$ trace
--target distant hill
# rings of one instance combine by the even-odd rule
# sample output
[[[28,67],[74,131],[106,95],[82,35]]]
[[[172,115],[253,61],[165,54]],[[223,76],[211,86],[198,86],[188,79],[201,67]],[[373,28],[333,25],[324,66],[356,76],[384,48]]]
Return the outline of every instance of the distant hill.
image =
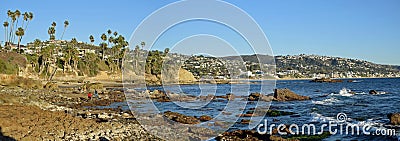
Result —
[[[275,60],[274,60],[275,58],[274,57],[269,55],[254,54],[252,55],[248,55],[234,56],[220,57],[220,59],[230,61],[234,60],[241,61],[239,60],[243,59],[243,61],[247,62],[251,62],[265,64],[275,64]]]
[[[220,59],[228,61],[240,61],[242,57],[242,60],[246,62],[266,64],[276,64],[276,72],[288,72],[288,70],[296,70],[289,73],[296,72],[304,77],[313,77],[314,74],[334,74],[349,75],[357,77],[390,77],[400,75],[400,66],[387,65],[383,65],[357,59],[352,59],[337,57],[300,54],[302,55],[295,55],[277,56],[273,57],[268,55],[253,54],[255,55],[228,56],[226,57],[220,57]]]

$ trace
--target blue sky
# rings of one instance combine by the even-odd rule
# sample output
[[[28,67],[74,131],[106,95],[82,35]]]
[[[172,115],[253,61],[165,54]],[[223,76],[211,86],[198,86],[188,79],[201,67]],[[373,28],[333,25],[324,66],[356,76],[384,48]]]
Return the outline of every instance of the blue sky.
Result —
[[[396,0],[285,0],[254,0],[250,1],[238,0],[226,0],[242,9],[255,19],[264,31],[275,55],[298,54],[313,54],[335,56],[368,60],[376,63],[400,65],[400,59],[398,55],[400,51],[400,1]],[[79,0],[59,1],[52,1],[48,0],[34,1],[12,0],[14,1],[1,2],[0,11],[0,21],[5,21],[7,17],[6,12],[9,9],[13,10],[18,9],[23,12],[30,11],[34,12],[34,17],[22,42],[26,43],[37,38],[44,40],[48,39],[47,29],[53,21],[57,21],[57,37],[61,35],[64,20],[69,20],[70,25],[65,34],[63,39],[70,39],[74,37],[87,43],[89,35],[95,35],[97,44],[101,34],[110,29],[118,32],[128,38],[143,19],[159,8],[176,1],[168,0],[159,0],[133,1],[129,0],[113,1],[105,1],[101,0],[93,1]],[[0,35],[0,41],[4,41],[4,29]],[[183,30],[175,29],[177,33]],[[208,28],[209,32],[214,28]]]

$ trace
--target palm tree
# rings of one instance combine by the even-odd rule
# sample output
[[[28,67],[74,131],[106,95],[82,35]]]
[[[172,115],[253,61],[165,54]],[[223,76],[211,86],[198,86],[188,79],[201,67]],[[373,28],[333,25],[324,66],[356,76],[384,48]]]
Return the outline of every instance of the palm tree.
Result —
[[[20,43],[22,38],[23,35],[24,37],[24,29],[21,27],[20,26],[16,32],[16,36],[20,37],[18,39],[18,51],[21,55],[22,52],[20,47]]]
[[[98,45],[101,47],[102,51],[102,58],[100,59],[104,60],[105,56],[105,49],[107,48],[107,44],[103,42]]]
[[[115,58],[118,59],[117,64],[118,68],[121,68],[121,64],[120,66],[123,56],[124,58],[125,51],[125,47],[128,46],[128,43],[122,35],[119,35],[115,40],[115,49],[117,52],[117,56],[116,54]]]
[[[5,41],[4,39],[5,43],[5,46],[7,46],[7,35],[9,23],[7,21],[3,23],[3,25],[5,29]]]
[[[17,9],[14,13],[15,21],[16,19],[15,29],[17,29],[18,23],[19,20],[18,20],[21,15],[21,12],[18,10]],[[15,35],[13,35],[12,43],[13,42],[14,44],[15,39]]]
[[[108,37],[112,38],[111,37],[112,31],[109,29],[107,31]],[[106,45],[110,46],[109,43],[110,45],[110,40],[108,40],[108,44]]]
[[[28,20],[26,25],[25,26],[25,30],[27,30],[28,25],[30,22],[30,20],[31,22],[33,18],[33,14],[34,13],[30,12],[28,14]]]
[[[90,35],[89,39],[90,39],[91,44],[93,45],[95,40],[93,35]]]
[[[7,11],[7,17],[8,15],[7,20],[9,20],[9,19],[13,14],[14,13],[10,10]]]
[[[61,36],[60,40],[62,40],[67,27],[68,27],[69,23],[68,19],[67,21],[66,19],[64,22],[64,30]]]
[[[142,49],[143,49],[146,44],[146,43],[142,41],[141,43]]]
[[[31,12],[27,13],[29,12],[24,12],[26,13],[22,14],[23,15],[23,19],[22,28],[24,27],[24,22],[26,21],[27,22],[24,29],[25,33],[27,31],[27,27],[29,23],[29,20],[30,22],[33,18],[33,13]],[[22,36],[21,39],[19,40],[22,40]]]
[[[73,48],[72,45],[67,45],[63,50],[64,57],[63,57],[64,59],[63,72],[64,74],[66,69],[64,68],[68,68],[68,67],[70,64],[72,56],[72,52]],[[72,44],[73,41],[72,40],[70,44]]]
[[[115,40],[111,35],[108,39],[108,43],[110,43],[112,43],[114,46],[111,46],[108,44],[108,46],[114,48],[114,47],[115,45]],[[115,51],[113,49],[112,55],[115,55]]]
[[[116,30],[113,34],[115,38],[116,36],[117,38],[118,33]]]
[[[108,36],[110,36],[113,32],[109,29],[107,31]]]
[[[9,11],[8,15],[11,19],[11,23],[8,39],[8,44],[11,44],[12,43],[12,39],[14,34],[13,35],[14,25],[16,20],[16,16],[15,16],[14,12]]]
[[[21,15],[23,16],[22,27],[24,27],[25,20],[26,21],[28,21],[29,13],[27,12],[25,12]]]
[[[105,50],[107,46],[107,44],[105,42],[107,41],[107,37],[106,34],[102,34],[101,37],[101,38],[103,41],[102,45],[101,43],[102,51],[102,60],[104,60],[105,54]]]
[[[54,27],[49,27],[48,32],[49,36],[50,36],[49,40],[54,41],[55,40],[55,36],[54,35],[56,31]]]
[[[34,47],[35,53],[39,53],[38,52],[37,48],[40,46],[40,52],[42,49],[41,43],[42,43],[40,39],[35,39],[34,42]],[[39,54],[38,56],[40,56]]]
[[[55,39],[55,35],[56,29],[55,31],[56,23],[57,22],[52,22],[51,27],[49,27],[48,32],[48,33],[50,37],[49,39],[52,41],[56,40]]]
[[[164,54],[167,55],[169,53],[170,49],[169,48],[165,48],[164,50]]]

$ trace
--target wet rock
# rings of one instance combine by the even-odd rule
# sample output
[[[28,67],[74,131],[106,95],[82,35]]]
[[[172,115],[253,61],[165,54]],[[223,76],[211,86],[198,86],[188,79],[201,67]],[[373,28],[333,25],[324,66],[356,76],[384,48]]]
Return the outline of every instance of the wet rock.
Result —
[[[166,96],[165,92],[158,90],[154,90],[154,91],[149,93],[151,99],[158,99],[167,97],[167,94]]]
[[[268,110],[266,114],[267,116],[272,117],[285,116],[289,115],[293,115],[296,113],[290,112],[281,111],[275,110]]]
[[[211,116],[203,115],[201,116],[200,116],[199,120],[203,122],[212,120],[212,117]]]
[[[377,94],[379,93],[375,90],[371,90],[370,89],[369,94]]]
[[[298,101],[306,100],[310,100],[310,97],[306,96],[302,96],[295,93],[290,90],[285,88],[286,89],[275,89],[274,96],[274,100],[279,101],[293,101],[300,100]]]
[[[339,83],[343,82],[343,80],[337,79],[323,78],[318,78],[311,81],[311,82],[326,83]]]
[[[268,102],[273,100],[273,98],[274,97],[265,95],[258,93],[251,93],[248,97],[248,101],[259,101],[259,100]]]
[[[234,100],[235,98],[239,98],[239,96],[235,96],[234,94],[230,93],[227,94],[223,96],[216,96],[216,98],[219,98],[229,100]]]
[[[237,116],[242,117],[252,117],[254,115],[252,114],[240,114]]]
[[[252,117],[254,115],[254,111],[253,110],[249,110],[251,111],[248,111],[244,114],[240,114],[237,116],[242,117]]]
[[[199,122],[201,121],[196,118],[191,116],[187,116],[176,112],[166,111],[165,113],[164,111],[164,116],[171,120],[181,123],[186,124],[196,124],[201,123]]]
[[[266,141],[270,140],[270,135],[265,134],[263,135],[262,135],[255,131],[251,130],[235,130],[237,131],[227,132],[226,132],[222,134],[215,138],[215,140],[220,141],[233,141],[246,140],[257,141],[261,140],[262,141]]]
[[[191,101],[195,101],[196,99],[196,97],[194,96],[182,94],[168,94],[169,99],[172,101],[178,101],[182,102],[184,101],[186,102]]]
[[[215,95],[210,94],[206,96],[200,96],[199,98],[200,100],[209,101],[214,99],[217,98],[213,96]]]
[[[250,121],[252,120],[245,119],[241,119],[240,124],[250,124]]]
[[[260,99],[261,94],[259,93],[252,93],[250,94],[248,99],[250,100],[248,101],[258,101],[259,97]]]
[[[393,125],[400,125],[400,113],[390,113],[392,114],[388,114],[388,118],[390,119],[390,123]]]
[[[380,91],[374,90],[370,90],[369,93],[370,94],[374,95],[381,94],[390,94],[390,92]]]

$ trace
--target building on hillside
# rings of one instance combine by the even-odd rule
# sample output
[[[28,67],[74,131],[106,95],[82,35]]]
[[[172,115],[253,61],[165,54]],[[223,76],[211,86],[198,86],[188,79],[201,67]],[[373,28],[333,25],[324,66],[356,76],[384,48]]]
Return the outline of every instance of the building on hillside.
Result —
[[[96,53],[96,51],[91,49],[78,49],[79,53],[79,56],[77,57],[83,58],[84,57],[86,53]]]

